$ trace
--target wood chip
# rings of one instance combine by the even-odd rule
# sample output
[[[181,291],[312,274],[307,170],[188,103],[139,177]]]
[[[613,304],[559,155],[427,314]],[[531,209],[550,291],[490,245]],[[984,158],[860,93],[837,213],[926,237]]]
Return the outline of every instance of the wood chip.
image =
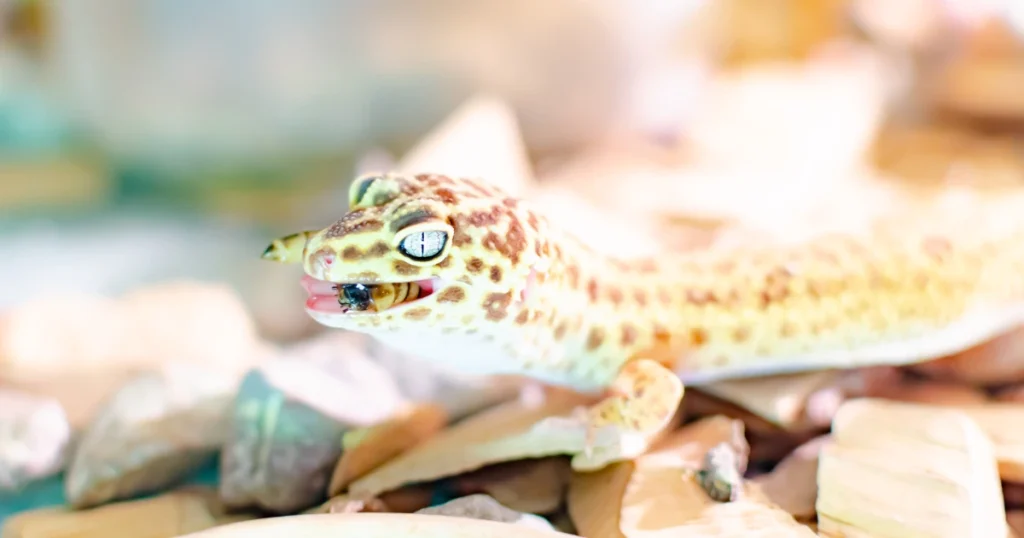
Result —
[[[964,351],[948,357],[915,365],[910,368],[928,376],[943,380],[976,384],[997,384],[1014,383],[1024,381],[1024,329],[1016,329],[986,341]]]
[[[47,508],[21,513],[11,517],[6,521],[0,534],[4,538],[169,538],[210,528],[222,523],[239,521],[252,516],[222,517],[217,506],[215,493],[211,490],[194,488],[170,493],[151,498],[111,504],[95,508],[77,511],[66,508]]]
[[[824,536],[870,536],[877,538],[916,536],[1004,537],[1008,531],[993,446],[983,431],[966,413],[948,408],[871,399],[857,399],[845,403],[833,422],[832,441],[820,451],[817,509],[819,533]]]
[[[439,515],[379,513],[357,513],[353,514],[314,514],[269,518],[226,525],[183,536],[179,538],[277,538],[281,536],[343,536],[347,538],[393,538],[401,536],[414,536],[421,538],[572,538],[573,535],[552,531],[532,528],[516,524]]]
[[[958,406],[957,409],[963,412],[975,422],[987,436],[992,444],[1001,480],[1011,482],[1024,482],[1024,431],[1019,427],[1024,420],[1024,403],[990,403],[983,405]]]
[[[448,418],[443,408],[436,405],[417,405],[408,407],[386,422],[382,424],[348,432],[343,437],[344,450],[334,469],[329,488],[330,496],[338,495],[354,480],[375,469],[385,462],[432,437],[445,426]]]
[[[772,502],[798,519],[814,518],[816,511],[818,458],[821,447],[830,442],[829,436],[820,436],[800,446],[781,461],[771,472],[752,479]]]
[[[738,431],[742,435],[742,422],[721,416],[703,419],[670,434],[647,453],[632,462],[624,462],[595,473],[576,473],[570,486],[569,510],[580,533],[590,538],[677,536],[780,536],[813,537],[814,533],[794,520],[788,513],[772,505],[756,485],[747,483],[735,502],[719,503],[709,498],[696,479],[696,471],[701,467],[706,453],[713,447],[722,443],[736,444]]]
[[[809,417],[826,417],[823,424],[827,424],[835,410],[842,401],[842,394],[837,395],[829,409],[819,410],[809,413],[809,402],[821,391],[831,389],[842,375],[841,371],[820,371],[816,372],[723,381],[699,387],[705,392],[734,403],[767,420],[783,428],[797,430],[819,425],[810,421]],[[813,402],[817,406],[828,405],[824,402]]]
[[[490,466],[452,479],[452,487],[461,495],[485,493],[503,505],[518,512],[540,514],[553,513],[561,507],[571,474],[569,458],[559,457],[552,457],[512,462]]]
[[[593,402],[593,398],[554,390],[547,393],[546,399],[538,405],[522,400],[510,402],[485,411],[459,422],[425,442],[404,453],[350,484],[347,492],[354,497],[374,496],[410,483],[426,481],[456,475],[496,463],[557,455],[582,453],[585,440],[585,426],[579,421],[570,417],[574,409]]]

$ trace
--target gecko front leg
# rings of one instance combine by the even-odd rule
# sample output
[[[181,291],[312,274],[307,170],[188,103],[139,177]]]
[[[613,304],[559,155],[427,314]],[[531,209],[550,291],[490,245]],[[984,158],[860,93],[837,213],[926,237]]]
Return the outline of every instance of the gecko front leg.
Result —
[[[575,456],[570,464],[577,471],[597,470],[614,461],[630,459],[644,453],[655,436],[665,428],[675,415],[684,394],[684,386],[676,374],[656,361],[648,359],[634,359],[625,364],[609,388],[610,395],[591,406],[582,410],[577,416],[586,422],[587,438],[584,452]],[[609,429],[622,440],[610,446],[595,443],[595,438],[599,431]]]

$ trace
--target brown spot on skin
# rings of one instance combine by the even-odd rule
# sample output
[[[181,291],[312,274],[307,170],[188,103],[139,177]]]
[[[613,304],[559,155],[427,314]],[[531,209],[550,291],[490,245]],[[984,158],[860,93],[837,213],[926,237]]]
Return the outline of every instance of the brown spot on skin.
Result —
[[[377,273],[372,271],[365,271],[353,275],[355,280],[364,281],[370,281],[379,280],[381,276]]]
[[[496,283],[500,282],[502,277],[502,271],[500,267],[496,266],[492,266],[490,270],[490,280]]]
[[[795,336],[798,332],[797,326],[794,323],[786,321],[782,325],[780,331],[781,336],[786,337],[791,337]]]
[[[512,214],[506,238],[506,253],[514,263],[518,263],[520,256],[525,250],[527,246],[525,230],[517,217]],[[548,255],[548,243],[544,243],[544,254]]]
[[[591,278],[588,282],[587,287],[587,291],[589,298],[592,302],[596,302],[598,298],[598,285],[595,279]]]
[[[479,273],[483,270],[484,266],[484,262],[479,258],[474,257],[470,259],[467,263],[467,270],[472,273]]]
[[[621,328],[621,344],[624,346],[629,346],[633,344],[636,340],[637,336],[637,331],[632,325],[628,324],[624,324]]]
[[[527,323],[529,319],[530,315],[530,311],[526,309],[522,309],[519,313],[514,320],[517,325],[523,325]]]
[[[644,290],[640,289],[636,289],[634,292],[634,299],[638,305],[642,307],[647,305],[647,296]]]
[[[656,272],[658,268],[656,263],[653,260],[648,259],[639,261],[636,265],[636,269],[640,272],[645,273],[651,273]]]
[[[707,333],[704,329],[700,328],[695,328],[690,331],[690,340],[692,345],[696,346],[700,346],[706,343],[708,339]]]
[[[440,200],[444,203],[451,205],[457,204],[459,200],[457,196],[448,188],[439,188],[434,192]],[[435,182],[439,184],[441,182],[437,181]]]
[[[401,260],[396,260],[393,265],[394,272],[400,275],[405,276],[413,275],[419,272],[421,268],[408,263]]]
[[[607,290],[608,296],[613,305],[618,306],[622,303],[623,299],[623,293],[618,287],[612,287]]]
[[[503,205],[511,209],[515,209],[518,205],[518,199],[507,197],[502,200]]]
[[[465,292],[461,287],[455,286],[446,287],[440,294],[439,292],[437,300],[440,303],[457,303],[463,301],[465,298]]]
[[[487,311],[485,318],[492,321],[499,321],[508,316],[507,310],[512,299],[512,292],[504,293],[491,293],[484,299],[483,308]]]
[[[569,286],[573,289],[578,288],[579,282],[579,270],[577,266],[571,264],[566,267],[565,271],[567,278],[567,282]]]
[[[664,305],[669,305],[672,301],[671,294],[667,288],[660,285],[657,289],[657,296],[659,301]]]
[[[568,328],[567,324],[564,320],[559,323],[555,329],[554,334],[554,338],[557,340],[561,340],[564,338]]]
[[[742,343],[748,341],[751,335],[751,331],[749,327],[737,327],[733,332],[733,338],[736,343]]]
[[[387,255],[391,250],[388,244],[382,241],[374,243],[367,252],[367,255],[374,257],[381,257]]]
[[[446,256],[442,261],[437,264],[437,267],[442,268],[446,268],[450,266],[452,258],[450,256]]]
[[[478,227],[487,227],[492,226],[498,223],[502,213],[501,208],[497,206],[488,211],[474,211],[466,216],[466,220],[470,225]]]
[[[693,289],[689,289],[686,293],[686,301],[695,305],[700,306],[710,303],[716,302],[715,296],[711,293],[705,290]]]
[[[414,320],[420,320],[424,319],[430,315],[431,310],[426,307],[417,307],[409,310],[403,313],[403,317],[407,319]]]
[[[537,217],[534,212],[531,211],[527,213],[527,224],[533,231],[538,232],[539,230],[539,222]]]
[[[342,259],[348,261],[352,261],[360,259],[362,255],[361,251],[356,247],[351,245],[344,248],[341,255]]]
[[[604,332],[602,328],[598,327],[593,327],[588,334],[588,337],[586,343],[586,349],[589,351],[594,351],[604,342]]]

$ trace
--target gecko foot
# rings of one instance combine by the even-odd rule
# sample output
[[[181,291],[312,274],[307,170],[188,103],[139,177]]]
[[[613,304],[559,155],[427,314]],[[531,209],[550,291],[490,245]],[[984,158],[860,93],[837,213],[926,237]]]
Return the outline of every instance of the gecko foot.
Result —
[[[636,457],[646,451],[652,438],[663,430],[675,415],[684,392],[684,386],[676,374],[655,361],[647,359],[637,359],[626,364],[609,389],[609,396],[590,407],[578,412],[576,416],[586,422],[586,438],[583,452],[573,457],[572,466],[577,471],[597,470],[612,462]],[[618,440],[610,445],[596,441],[605,430],[618,436]]]

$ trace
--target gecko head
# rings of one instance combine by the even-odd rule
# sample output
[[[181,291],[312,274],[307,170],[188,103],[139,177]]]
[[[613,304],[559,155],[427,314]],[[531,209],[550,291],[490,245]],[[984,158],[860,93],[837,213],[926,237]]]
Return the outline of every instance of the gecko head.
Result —
[[[537,260],[536,218],[518,208],[519,202],[493,186],[477,180],[436,175],[372,174],[358,177],[349,189],[349,212],[329,227],[310,236],[301,255],[305,274],[302,282],[309,295],[305,309],[317,321],[327,326],[357,330],[365,328],[390,329],[415,324],[434,324],[443,319],[450,323],[461,319],[469,326],[477,317],[495,319],[515,301],[526,285],[532,264]]]

